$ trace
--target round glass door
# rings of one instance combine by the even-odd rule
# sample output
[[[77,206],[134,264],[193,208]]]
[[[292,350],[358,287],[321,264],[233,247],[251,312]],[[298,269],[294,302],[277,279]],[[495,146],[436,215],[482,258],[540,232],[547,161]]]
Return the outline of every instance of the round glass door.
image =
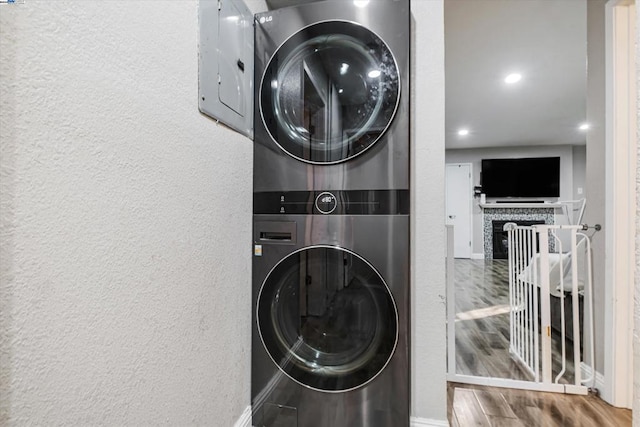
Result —
[[[306,27],[287,40],[277,51],[271,59],[263,77],[260,94],[260,109],[264,123],[273,140],[288,154],[302,161],[318,164],[330,164],[344,161],[362,153],[373,145],[383,134],[391,122],[397,108],[400,94],[399,76],[395,59],[387,46],[376,34],[357,24],[340,21],[329,21]]]
[[[271,358],[286,375],[306,387],[328,392],[349,390],[364,385],[382,371],[390,359],[396,347],[398,330],[398,319],[395,303],[383,279],[370,264],[356,254],[343,249],[326,246],[316,246],[297,251],[280,261],[265,279],[258,299],[257,312],[258,328],[264,345]]]

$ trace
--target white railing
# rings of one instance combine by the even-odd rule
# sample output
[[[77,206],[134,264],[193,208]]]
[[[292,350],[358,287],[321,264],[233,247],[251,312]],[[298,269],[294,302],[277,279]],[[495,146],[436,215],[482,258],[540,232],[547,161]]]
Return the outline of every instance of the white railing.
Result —
[[[520,226],[510,223],[505,225],[508,236],[510,306],[511,310],[510,341],[510,354],[531,374],[535,381],[544,384],[562,384],[568,393],[586,393],[587,385],[594,386],[594,376],[582,379],[581,366],[587,362],[594,365],[594,341],[591,262],[591,248],[589,236],[579,231],[586,228],[582,225],[546,225]],[[571,298],[572,339],[573,357],[567,355],[567,314],[565,310],[565,298]],[[552,370],[552,334],[557,334],[560,351],[560,368],[554,378]],[[551,322],[552,310],[551,303],[553,297],[556,301],[554,315],[559,316],[559,323],[553,329]],[[567,363],[570,359],[573,363],[573,379],[567,378]],[[588,334],[589,339],[582,342],[582,330]],[[584,301],[584,313],[580,312],[580,298]],[[584,358],[581,349],[588,351],[588,361]],[[556,251],[550,252],[550,241],[554,243]],[[583,326],[583,319],[589,324]],[[568,251],[562,251],[567,246]]]

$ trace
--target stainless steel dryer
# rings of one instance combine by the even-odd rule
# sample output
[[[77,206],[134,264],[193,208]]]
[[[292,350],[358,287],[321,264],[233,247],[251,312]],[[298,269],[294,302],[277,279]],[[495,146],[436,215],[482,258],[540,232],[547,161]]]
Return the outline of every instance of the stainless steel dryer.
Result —
[[[311,191],[260,193],[254,195],[254,215],[252,379],[253,426],[375,427],[409,426],[409,359],[408,350],[409,316],[409,196],[407,190],[382,190],[370,191],[349,190],[337,192]],[[294,214],[279,214],[282,198],[287,200]]]
[[[255,50],[254,191],[340,189],[409,189],[409,61],[410,21],[409,0],[366,1],[327,0],[277,10],[256,15]]]

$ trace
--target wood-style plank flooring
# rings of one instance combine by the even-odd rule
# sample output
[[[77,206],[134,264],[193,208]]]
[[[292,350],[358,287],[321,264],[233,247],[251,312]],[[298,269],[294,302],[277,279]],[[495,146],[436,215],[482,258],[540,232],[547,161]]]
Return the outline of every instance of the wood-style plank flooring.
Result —
[[[455,259],[456,346],[456,373],[466,375],[532,381],[532,375],[514,361],[509,353],[510,320],[509,307],[508,272],[507,260],[481,260]],[[558,336],[552,334],[553,346],[553,379],[562,370],[561,343]],[[566,370],[559,383],[573,382],[574,366],[572,358],[568,357],[566,361]],[[569,340],[565,350],[567,355],[572,355],[574,351]]]
[[[590,427],[627,427],[632,425],[631,411],[612,407],[597,397],[591,395],[585,396],[538,392],[450,383],[448,387],[448,419],[452,427],[480,426],[485,427],[567,427],[571,426]]]

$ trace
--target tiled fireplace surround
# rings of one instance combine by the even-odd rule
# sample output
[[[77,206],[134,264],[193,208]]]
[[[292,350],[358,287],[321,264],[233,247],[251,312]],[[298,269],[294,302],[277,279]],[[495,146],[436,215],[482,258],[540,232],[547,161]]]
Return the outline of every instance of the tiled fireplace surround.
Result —
[[[554,224],[554,207],[497,207],[495,208],[483,208],[483,226],[484,248],[484,255],[485,259],[493,259],[493,221],[512,221],[517,223],[519,221],[544,221],[545,224]]]

